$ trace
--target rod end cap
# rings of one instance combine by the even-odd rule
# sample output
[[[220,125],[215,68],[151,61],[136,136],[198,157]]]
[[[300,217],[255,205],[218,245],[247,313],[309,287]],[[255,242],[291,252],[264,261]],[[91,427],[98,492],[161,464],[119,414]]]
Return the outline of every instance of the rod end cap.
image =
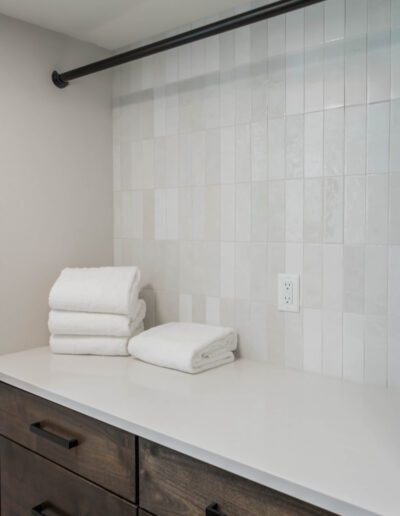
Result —
[[[69,83],[63,80],[60,75],[57,71],[53,71],[52,74],[52,80],[55,86],[56,86],[61,89],[67,87]]]

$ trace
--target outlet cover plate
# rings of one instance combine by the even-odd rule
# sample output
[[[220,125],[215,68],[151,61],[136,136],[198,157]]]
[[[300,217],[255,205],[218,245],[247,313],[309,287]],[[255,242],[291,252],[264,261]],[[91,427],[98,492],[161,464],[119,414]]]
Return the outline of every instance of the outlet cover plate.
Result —
[[[278,310],[282,311],[293,312],[299,312],[300,308],[300,288],[299,283],[300,283],[298,274],[280,273],[278,276]]]

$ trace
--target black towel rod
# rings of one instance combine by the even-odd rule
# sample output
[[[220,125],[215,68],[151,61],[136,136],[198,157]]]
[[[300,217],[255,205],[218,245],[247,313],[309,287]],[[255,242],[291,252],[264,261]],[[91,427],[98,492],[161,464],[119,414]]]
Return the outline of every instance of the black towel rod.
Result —
[[[244,26],[250,24],[311,5],[324,0],[280,0],[273,3],[241,13],[171,37],[104,59],[59,74],[56,70],[52,72],[52,81],[59,88],[65,88],[69,83],[69,81],[116,66],[145,57],[174,48]]]

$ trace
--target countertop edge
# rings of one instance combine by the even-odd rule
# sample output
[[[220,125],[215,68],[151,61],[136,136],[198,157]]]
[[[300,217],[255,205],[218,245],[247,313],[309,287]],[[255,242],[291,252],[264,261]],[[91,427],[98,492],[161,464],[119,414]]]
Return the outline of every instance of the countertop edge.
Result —
[[[367,508],[358,507],[346,501],[334,498],[326,494],[311,489],[241,463],[195,446],[159,432],[120,418],[50,391],[4,374],[0,372],[0,381],[68,408],[146,439],[222,469],[293,497],[338,514],[345,514],[351,516],[376,516],[376,512],[370,512]]]

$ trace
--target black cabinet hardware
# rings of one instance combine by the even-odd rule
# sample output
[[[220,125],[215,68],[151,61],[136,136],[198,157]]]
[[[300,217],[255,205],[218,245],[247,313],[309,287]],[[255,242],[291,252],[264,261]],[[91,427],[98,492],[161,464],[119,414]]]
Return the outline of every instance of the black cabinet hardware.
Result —
[[[78,444],[78,440],[75,438],[65,438],[48,431],[42,428],[41,422],[37,422],[30,425],[30,430],[31,432],[55,443],[67,449],[75,448]]]
[[[226,516],[225,514],[219,511],[218,504],[216,503],[212,503],[206,507],[205,516]]]

